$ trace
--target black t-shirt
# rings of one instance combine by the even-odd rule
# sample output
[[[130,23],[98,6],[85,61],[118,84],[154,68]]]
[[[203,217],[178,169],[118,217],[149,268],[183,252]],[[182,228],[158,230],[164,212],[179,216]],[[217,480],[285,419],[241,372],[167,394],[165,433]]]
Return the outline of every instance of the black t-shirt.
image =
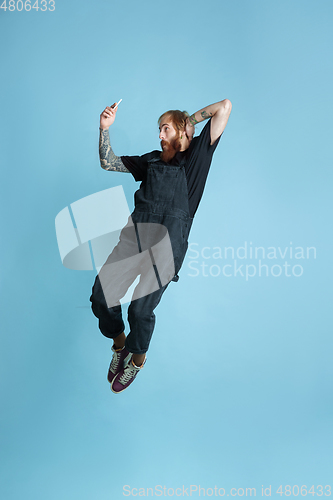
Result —
[[[220,140],[221,136],[211,146],[210,127],[211,120],[210,118],[198,137],[193,137],[189,147],[186,151],[176,153],[175,157],[166,164],[177,166],[184,157],[186,158],[185,169],[188,191],[190,216],[193,217],[199,205],[204,189],[212,159],[213,154]],[[120,157],[125,166],[132,174],[136,181],[144,181],[147,172],[148,160],[160,157],[161,151],[156,150],[141,156],[122,156]]]

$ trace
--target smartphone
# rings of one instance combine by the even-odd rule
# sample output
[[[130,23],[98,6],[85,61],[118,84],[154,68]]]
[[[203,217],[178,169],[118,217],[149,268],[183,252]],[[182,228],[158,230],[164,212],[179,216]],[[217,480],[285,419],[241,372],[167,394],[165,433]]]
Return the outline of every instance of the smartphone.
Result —
[[[116,102],[116,106],[115,104],[114,109],[118,107],[118,106],[122,100],[121,98],[117,104]]]

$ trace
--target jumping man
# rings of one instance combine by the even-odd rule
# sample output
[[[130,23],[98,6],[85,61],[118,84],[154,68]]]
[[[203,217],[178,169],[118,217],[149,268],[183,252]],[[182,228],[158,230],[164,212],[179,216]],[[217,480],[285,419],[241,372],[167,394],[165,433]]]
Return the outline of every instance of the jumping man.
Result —
[[[190,116],[186,111],[172,110],[165,112],[158,121],[162,151],[155,150],[141,156],[116,156],[111,148],[108,128],[114,123],[118,105],[107,106],[100,116],[100,128],[99,151],[101,165],[104,170],[132,173],[136,181],[141,181],[140,188],[135,194],[135,207],[125,227],[121,232],[119,241],[96,278],[90,299],[94,315],[99,319],[99,328],[104,336],[113,340],[112,350],[113,354],[108,373],[108,380],[114,393],[120,393],[131,384],[144,365],[155,324],[154,311],[170,281],[178,281],[178,274],[186,254],[190,229],[202,196],[213,155],[228,121],[232,107],[230,100],[225,99],[200,110]],[[120,301],[139,274],[140,280],[134,291],[128,310],[129,333],[126,338]],[[195,125],[209,119],[198,137],[194,137]]]

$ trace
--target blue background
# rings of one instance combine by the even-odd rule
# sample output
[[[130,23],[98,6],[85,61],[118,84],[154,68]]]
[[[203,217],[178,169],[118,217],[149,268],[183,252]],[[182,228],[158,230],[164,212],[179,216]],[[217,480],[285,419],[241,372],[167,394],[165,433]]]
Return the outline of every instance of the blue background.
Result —
[[[313,485],[317,497],[317,485],[332,485],[332,317],[332,257],[332,3],[328,1],[215,0],[151,1],[55,1],[55,12],[1,10],[1,214],[1,446],[2,464],[1,499],[123,499],[123,488],[187,487],[224,488],[231,497],[230,488],[266,488],[272,485],[272,498],[280,485]],[[96,273],[70,270],[62,266],[53,223],[57,213],[74,201],[110,187],[122,185],[131,210],[137,184],[131,175],[101,170],[98,157],[99,115],[105,106],[122,99],[110,137],[116,155],[135,155],[159,148],[157,119],[166,109],[184,109],[192,113],[209,104],[227,98],[233,103],[232,113],[215,155],[190,237],[196,248],[242,246],[316,247],[316,258],[287,261],[304,267],[302,276],[259,277],[191,276],[189,252],[177,283],[172,283],[156,310],[157,322],[144,370],[129,389],[120,395],[112,394],[106,380],[112,344],[100,334],[88,300]],[[208,252],[211,260],[197,259],[202,263],[223,265]],[[265,264],[284,264],[282,258]]]

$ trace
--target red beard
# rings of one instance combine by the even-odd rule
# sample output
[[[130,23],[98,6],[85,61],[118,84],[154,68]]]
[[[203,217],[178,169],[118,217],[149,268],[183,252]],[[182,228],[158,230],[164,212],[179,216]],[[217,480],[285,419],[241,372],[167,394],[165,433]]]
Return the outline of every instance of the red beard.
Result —
[[[171,142],[168,142],[164,140],[161,141],[161,146],[163,150],[161,154],[161,160],[167,163],[175,156],[177,152],[179,152],[181,148],[181,144],[178,136],[170,141]]]

